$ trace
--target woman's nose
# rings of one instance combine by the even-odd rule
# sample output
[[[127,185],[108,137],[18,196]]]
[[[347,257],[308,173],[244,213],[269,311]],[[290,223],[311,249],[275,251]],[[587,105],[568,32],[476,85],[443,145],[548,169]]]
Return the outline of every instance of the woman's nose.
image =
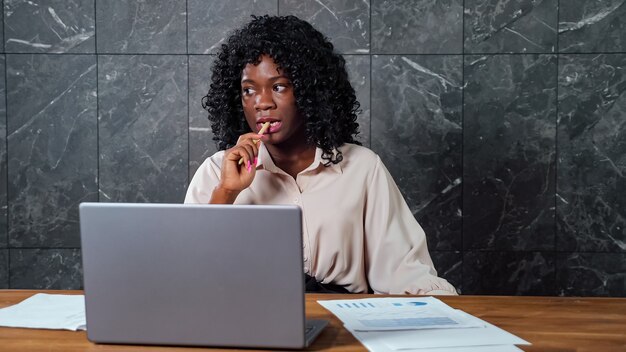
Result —
[[[255,108],[259,110],[264,110],[275,107],[275,102],[274,102],[272,94],[269,92],[263,91],[258,94],[257,94],[255,102]]]

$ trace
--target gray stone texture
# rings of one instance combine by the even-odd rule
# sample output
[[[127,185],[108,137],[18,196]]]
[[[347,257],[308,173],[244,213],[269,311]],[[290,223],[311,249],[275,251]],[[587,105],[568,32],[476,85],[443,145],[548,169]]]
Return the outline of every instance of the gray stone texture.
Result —
[[[0,289],[8,289],[9,287],[9,250],[7,249],[0,249]]]
[[[97,47],[98,53],[112,54],[117,53],[146,54],[183,54],[187,53],[186,42],[186,32],[187,28],[186,15],[186,0],[116,0],[112,1],[96,1],[97,37],[98,35]]]
[[[372,54],[462,54],[463,44],[463,0],[441,0],[437,1],[425,0],[372,0],[371,28]]]
[[[461,199],[462,171],[461,167],[462,117],[462,59],[461,55],[447,56],[407,56],[373,55],[372,60],[372,124],[371,131],[372,149],[379,154],[401,190],[412,212],[428,233],[429,247],[434,250],[461,250]]]
[[[80,249],[11,249],[10,278],[11,288],[16,289],[52,289],[56,290],[77,289],[82,289],[82,266]]]
[[[128,56],[113,56],[101,55],[99,59],[98,69],[99,91],[98,99],[99,115],[100,200],[118,202],[183,202],[188,175],[188,166],[187,148],[188,144],[187,97],[187,58],[183,56],[156,56],[150,55]]]
[[[438,276],[446,278],[456,289],[459,294],[465,293],[463,291],[462,279],[463,277],[463,255],[461,251],[430,251],[432,261],[433,261]]]
[[[556,52],[558,0],[465,0],[465,53],[541,53]]]
[[[0,1],[0,6],[2,6],[3,11],[0,11],[0,20],[2,24],[0,27],[0,41],[2,44],[2,45],[1,49],[4,54],[5,51],[4,46],[5,48],[4,39],[4,22],[5,24],[4,17],[4,1]]]
[[[554,250],[554,225],[556,110],[556,83],[554,77],[556,69],[556,55],[499,55],[495,56],[465,56],[465,79],[463,149],[464,162],[463,169],[464,180],[463,205],[463,244],[466,249],[533,250]]]
[[[7,222],[7,159],[6,136],[6,101],[4,98],[6,97],[5,70],[6,60],[5,55],[0,55],[0,248],[6,248],[8,245]]]
[[[283,16],[288,15],[294,15],[302,19],[307,21],[317,28],[330,39],[334,46],[336,51],[343,54],[366,53],[370,53],[370,21],[369,17],[370,9],[370,0],[337,0],[333,1],[325,0],[279,0],[279,15]]]
[[[189,176],[190,180],[204,160],[217,152],[217,147],[216,143],[213,139],[213,135],[210,124],[208,120],[208,113],[202,106],[202,99],[208,92],[210,83],[212,63],[215,58],[213,55],[190,55],[189,58],[189,119]]]
[[[463,255],[463,285],[464,293],[469,294],[494,295],[527,295],[550,296],[556,294],[555,272],[556,268],[556,255],[552,252],[529,252],[521,251],[517,252],[481,251],[465,251]]]
[[[95,53],[95,41],[94,0],[4,0],[4,40],[6,52],[15,53]]]
[[[626,54],[570,54],[559,57],[559,105],[557,202],[558,226],[557,249],[561,251],[617,252],[626,253]]]
[[[222,0],[31,0],[4,0],[0,36],[3,44],[0,55],[0,288],[80,288],[82,284],[77,207],[81,201],[143,202],[182,202],[188,182],[202,162],[217,150],[201,99],[208,92],[214,55],[231,32],[256,15],[295,15],[309,21],[328,37],[345,58],[347,71],[361,105],[359,141],[379,154],[424,230],[436,270],[463,294],[626,296],[624,273],[626,269],[626,117],[626,0]]]
[[[356,139],[365,146],[370,147],[370,130],[371,126],[370,119],[370,93],[371,89],[370,74],[371,57],[368,55],[344,55],[346,62],[346,66],[351,84],[355,90],[356,96],[360,104],[360,112],[357,116],[357,121],[359,124],[359,134]]]
[[[248,22],[252,19],[251,15],[278,15],[278,5],[277,0],[258,0],[254,1],[246,0],[222,0],[216,1],[194,0],[187,0],[188,4],[188,46],[190,54],[206,54],[215,53],[223,42],[233,30]]]
[[[626,286],[626,264],[623,253],[558,253],[557,258],[557,295],[568,296],[625,296]]]
[[[558,31],[559,39],[559,52],[570,53],[601,52],[607,53],[612,52],[622,52],[626,51],[626,6],[626,0],[560,0]]]
[[[79,244],[78,216],[77,209],[80,202],[97,200],[97,132],[96,107],[96,56],[89,55],[12,54],[7,54],[7,106],[8,164],[9,246],[14,247],[37,247],[44,248],[67,247],[77,248]]]

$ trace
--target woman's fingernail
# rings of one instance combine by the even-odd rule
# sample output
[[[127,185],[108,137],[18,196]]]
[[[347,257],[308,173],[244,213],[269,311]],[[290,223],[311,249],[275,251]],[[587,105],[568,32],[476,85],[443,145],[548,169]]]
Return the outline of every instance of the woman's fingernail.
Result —
[[[256,166],[258,163],[258,159],[256,156],[254,160],[254,165]]]
[[[249,169],[250,169],[250,165],[251,166],[249,159],[246,163],[246,168]]]

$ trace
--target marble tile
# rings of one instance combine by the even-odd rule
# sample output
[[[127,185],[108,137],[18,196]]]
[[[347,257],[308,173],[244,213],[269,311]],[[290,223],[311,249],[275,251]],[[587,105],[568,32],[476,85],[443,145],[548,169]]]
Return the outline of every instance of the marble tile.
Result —
[[[371,144],[374,151],[379,154],[401,190],[411,210],[426,231],[430,250],[461,250],[461,165],[462,117],[461,113],[462,97],[462,56],[374,56],[372,58],[372,113]]]
[[[179,54],[186,53],[186,33],[187,29],[186,16],[186,0],[116,0],[114,1],[96,1],[97,41],[97,49],[99,53],[122,53],[143,54],[147,53],[160,54]]]
[[[369,55],[344,55],[346,62],[346,66],[351,84],[355,90],[357,98],[360,104],[361,113],[357,115],[357,121],[359,125],[359,134],[356,139],[365,146],[370,147],[370,65],[371,59]]]
[[[280,16],[293,15],[307,21],[331,40],[337,52],[345,54],[356,53],[370,53],[370,21],[369,17],[370,9],[370,0],[278,0]]]
[[[4,36],[6,53],[95,53],[94,0],[35,0],[29,1],[11,0],[4,0]]]
[[[559,253],[557,256],[557,294],[564,296],[597,296],[626,297],[626,254],[622,253]]]
[[[8,150],[8,173],[9,237],[11,247],[79,247],[78,204],[84,201],[97,201],[97,163],[96,56],[90,55],[7,54],[7,118]]]
[[[215,141],[213,141],[213,135],[210,124],[208,120],[208,113],[202,106],[202,99],[208,92],[210,84],[211,72],[212,64],[214,59],[214,55],[190,55],[189,58],[189,156],[189,174],[190,180],[204,160],[217,152],[217,146]]]
[[[464,44],[466,53],[556,53],[558,0],[465,0],[465,33]]]
[[[536,252],[495,252],[465,251],[463,255],[463,294],[512,295],[555,295],[555,257],[554,253]]]
[[[251,15],[276,15],[278,11],[277,6],[277,0],[257,0],[252,2],[247,0],[217,0],[213,1],[197,0],[188,0],[188,45],[189,53],[194,54],[204,54],[215,53],[221,45],[228,37],[230,32],[240,27],[251,20]]]
[[[0,43],[2,43],[2,47],[1,48],[3,54],[5,52],[4,31],[4,10],[2,10],[1,12],[0,10]],[[0,1],[0,6],[4,9],[4,1]]]
[[[445,279],[454,286],[459,294],[463,294],[462,285],[462,272],[463,262],[462,253],[459,251],[430,251],[431,258],[435,266],[438,276]]]
[[[80,249],[11,249],[10,258],[10,281],[12,289],[82,289],[83,284],[82,275],[82,266]]]
[[[371,38],[372,52],[376,54],[461,54],[463,43],[463,0],[441,0],[437,1],[425,0],[371,0],[372,4],[371,15]]]
[[[138,56],[114,56],[100,55],[98,64],[99,108],[100,201],[127,202],[183,202],[188,176],[188,141],[187,56],[156,55]]]
[[[626,0],[560,0],[558,33],[559,31],[559,52],[579,53],[588,52],[626,52]]]
[[[560,56],[558,81],[559,85],[558,147],[559,151],[557,189],[557,249],[561,251],[593,251],[626,252],[626,63],[626,54],[572,54]]]
[[[556,55],[496,55],[492,56],[465,56],[465,78],[463,148],[463,178],[465,182],[463,193],[464,222],[463,227],[464,249],[533,250],[554,250],[555,238],[554,232],[556,115]]]
[[[7,249],[0,249],[0,289],[8,289],[9,287],[9,250]]]
[[[8,246],[7,221],[7,161],[6,138],[6,103],[5,96],[6,92],[5,85],[5,70],[6,60],[5,55],[0,55],[0,248],[4,248]]]

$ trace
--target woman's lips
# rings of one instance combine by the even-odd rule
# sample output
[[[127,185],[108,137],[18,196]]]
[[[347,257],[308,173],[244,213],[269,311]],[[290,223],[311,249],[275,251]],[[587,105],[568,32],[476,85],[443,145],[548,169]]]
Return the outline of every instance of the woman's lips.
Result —
[[[269,127],[265,133],[266,134],[276,133],[276,132],[280,131],[282,124],[282,123],[283,122],[274,120],[270,122],[270,126]],[[264,121],[262,122],[257,122],[257,131],[259,131],[260,130],[262,126]]]

